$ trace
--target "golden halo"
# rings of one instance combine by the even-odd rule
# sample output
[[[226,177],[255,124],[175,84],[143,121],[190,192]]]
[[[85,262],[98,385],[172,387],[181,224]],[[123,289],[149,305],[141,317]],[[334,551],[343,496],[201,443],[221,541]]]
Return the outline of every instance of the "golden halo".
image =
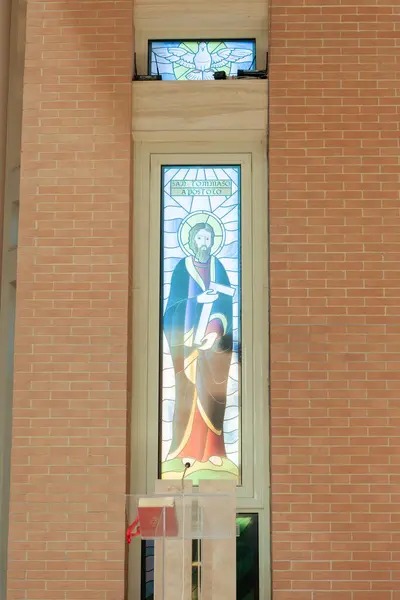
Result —
[[[186,255],[193,255],[193,253],[189,246],[189,233],[193,226],[199,223],[207,223],[213,228],[214,234],[214,242],[211,250],[211,254],[216,256],[225,243],[225,229],[220,219],[213,214],[207,211],[197,211],[190,214],[182,220],[178,232],[178,240],[181,247]]]

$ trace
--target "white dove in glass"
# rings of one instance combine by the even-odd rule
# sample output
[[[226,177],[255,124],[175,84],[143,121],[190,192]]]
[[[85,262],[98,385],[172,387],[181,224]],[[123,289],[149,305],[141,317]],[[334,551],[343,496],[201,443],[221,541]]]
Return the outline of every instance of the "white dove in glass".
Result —
[[[229,75],[236,75],[238,67],[246,69],[251,67],[255,58],[255,41],[245,41],[179,42],[151,42],[151,74],[160,74],[165,79],[188,80],[212,80],[215,71],[223,70]]]

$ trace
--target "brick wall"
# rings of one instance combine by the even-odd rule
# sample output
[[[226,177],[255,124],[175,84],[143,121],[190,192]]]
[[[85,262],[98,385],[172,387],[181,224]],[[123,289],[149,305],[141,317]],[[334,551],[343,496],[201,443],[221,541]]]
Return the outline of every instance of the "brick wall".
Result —
[[[28,0],[26,61],[24,99],[16,341],[8,590],[8,600],[122,600],[124,587],[123,498],[126,476],[127,338],[128,284],[131,60],[132,46],[132,4],[130,0],[77,1],[73,0]]]
[[[272,318],[272,438],[273,578],[274,600],[400,600],[400,243],[399,160],[400,10],[397,3],[383,0],[272,0],[271,74],[270,201]]]
[[[398,72],[400,10],[393,4],[377,0],[272,0],[270,186],[272,337],[273,582],[274,600],[400,600],[400,341],[400,245]],[[127,0],[28,2],[16,350],[8,600],[122,600],[124,565],[122,537],[124,519],[120,501],[126,485],[125,432],[126,428],[130,138],[131,2]]]

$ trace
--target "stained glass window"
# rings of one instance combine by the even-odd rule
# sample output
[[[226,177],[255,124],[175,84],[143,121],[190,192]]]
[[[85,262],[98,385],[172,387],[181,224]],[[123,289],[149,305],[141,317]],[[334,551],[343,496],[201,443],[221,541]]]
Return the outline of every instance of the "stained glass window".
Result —
[[[225,71],[228,76],[236,75],[238,69],[249,69],[255,66],[255,40],[200,40],[196,41],[149,41],[149,70],[151,75],[161,74],[163,80],[212,80],[215,71]]]
[[[185,476],[196,484],[202,479],[240,479],[240,424],[240,354],[241,334],[240,227],[241,173],[240,166],[168,166],[162,167],[161,316],[162,341],[160,351],[161,375],[161,418],[160,422],[161,454],[161,476],[164,480],[181,478],[186,464],[191,464]]]
[[[259,600],[259,532],[258,513],[237,514],[237,525],[240,532],[236,542],[237,570],[237,600]],[[141,592],[141,600],[154,600],[154,541],[147,540],[142,542],[142,569]],[[198,596],[199,576],[199,567],[198,557],[199,543],[194,541],[193,547],[192,590],[192,600],[197,600]]]

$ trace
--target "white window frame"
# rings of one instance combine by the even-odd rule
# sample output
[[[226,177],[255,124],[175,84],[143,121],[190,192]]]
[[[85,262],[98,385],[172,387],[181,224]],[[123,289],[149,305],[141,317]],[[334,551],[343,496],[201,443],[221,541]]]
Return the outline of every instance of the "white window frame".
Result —
[[[162,166],[175,165],[229,164],[241,166],[242,313],[242,425],[241,429],[242,485],[237,488],[237,513],[257,513],[259,519],[260,597],[267,599],[270,594],[269,418],[268,376],[268,275],[267,236],[267,168],[265,140],[237,141],[203,141],[199,141],[161,142],[135,142],[134,147],[133,267],[132,328],[133,387],[131,444],[131,493],[151,493],[158,475],[159,447],[159,353],[160,327],[160,260],[161,176]],[[135,551],[131,576],[134,590],[140,593],[140,559]],[[141,597],[132,591],[132,598]]]
[[[176,166],[183,165],[239,165],[241,169],[241,179],[242,255],[243,264],[242,281],[242,348],[245,348],[246,360],[242,360],[242,383],[241,397],[246,397],[246,410],[240,410],[241,423],[240,430],[240,444],[242,483],[237,489],[237,497],[241,499],[245,498],[254,502],[259,502],[260,491],[254,487],[254,474],[256,458],[252,444],[247,442],[254,439],[254,427],[252,415],[254,408],[253,378],[251,371],[253,345],[252,327],[246,327],[244,316],[253,302],[251,280],[251,236],[247,235],[252,229],[251,216],[251,154],[208,154],[155,154],[151,155],[150,170],[151,183],[150,194],[150,230],[161,231],[160,217],[161,213],[161,176],[162,166],[168,164]],[[159,323],[150,317],[148,373],[148,398],[158,397],[158,387]],[[149,459],[147,469],[147,489],[150,489],[158,475],[156,458],[152,441],[158,434],[158,404],[150,402],[148,409],[148,440],[147,455]],[[150,267],[149,274],[149,315],[158,314],[160,301],[159,273]],[[161,254],[160,239],[157,234],[149,245],[149,265],[156,265]]]

